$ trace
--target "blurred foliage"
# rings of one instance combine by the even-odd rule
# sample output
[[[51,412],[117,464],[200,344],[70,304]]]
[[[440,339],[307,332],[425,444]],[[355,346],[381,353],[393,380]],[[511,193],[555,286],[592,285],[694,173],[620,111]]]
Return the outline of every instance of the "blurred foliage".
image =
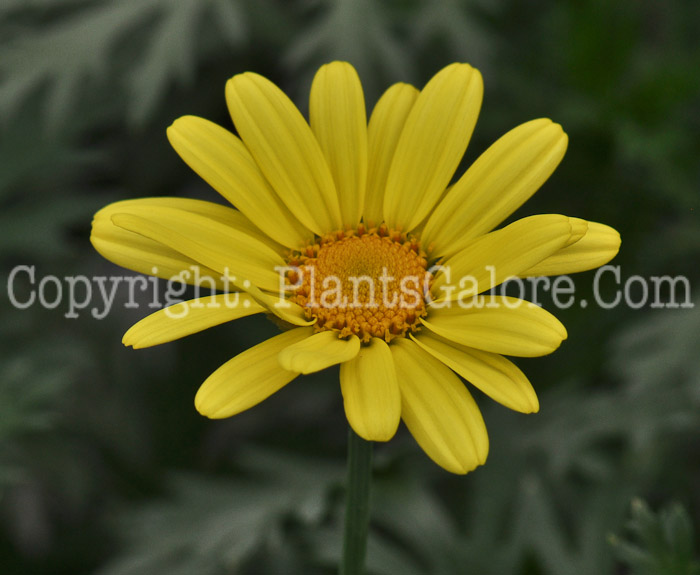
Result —
[[[224,360],[276,332],[263,318],[247,318],[159,348],[136,352],[121,348],[120,336],[129,325],[147,313],[153,293],[136,293],[140,309],[125,308],[129,295],[121,285],[113,311],[100,321],[86,308],[71,318],[64,299],[52,309],[12,307],[12,296],[25,302],[42,277],[64,276],[116,276],[122,272],[93,253],[88,241],[90,214],[111,200],[156,195],[217,198],[169,149],[164,130],[178,115],[197,114],[230,126],[223,95],[227,77],[251,69],[279,83],[305,110],[311,76],[319,65],[336,57],[350,60],[361,74],[369,109],[391,81],[422,83],[449,61],[468,61],[482,70],[486,87],[483,110],[464,165],[512,126],[541,115],[562,122],[571,139],[567,158],[544,188],[515,216],[555,211],[602,221],[622,231],[621,282],[633,276],[686,275],[694,293],[680,285],[662,290],[663,301],[699,302],[700,226],[698,222],[700,171],[700,4],[692,0],[521,2],[514,0],[296,0],[6,0],[0,4],[0,410],[0,572],[10,575],[83,574],[333,574],[339,556],[346,430],[336,371],[299,379],[261,405],[228,421],[211,422],[198,417],[191,402],[199,383]],[[371,574],[573,575],[691,573],[698,542],[691,529],[700,508],[700,307],[579,307],[556,311],[569,330],[569,341],[552,357],[519,361],[541,394],[541,412],[535,416],[516,415],[478,395],[492,439],[488,465],[465,477],[451,477],[426,459],[403,428],[390,444],[377,446],[372,532],[368,561]],[[592,302],[593,271],[577,277],[577,295]],[[35,266],[35,283],[25,274],[7,282],[16,264]],[[620,288],[608,275],[600,284],[607,302]],[[637,496],[651,502],[661,513],[636,503],[627,524],[628,502]],[[620,534],[611,549],[606,534]],[[687,511],[666,504],[682,500]],[[639,284],[630,293],[641,302]]]
[[[693,526],[685,509],[677,504],[663,508],[658,514],[654,514],[645,502],[637,499],[633,501],[631,516],[627,528],[636,541],[629,541],[613,535],[609,538],[621,560],[632,567],[632,573],[636,575],[697,575],[700,571],[700,564],[693,558]]]

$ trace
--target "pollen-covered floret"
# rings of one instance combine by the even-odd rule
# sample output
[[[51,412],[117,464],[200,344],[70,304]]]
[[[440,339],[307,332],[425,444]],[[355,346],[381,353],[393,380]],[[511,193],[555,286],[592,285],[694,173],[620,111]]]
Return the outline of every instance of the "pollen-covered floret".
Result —
[[[341,231],[321,237],[318,242],[291,256],[289,262],[292,268],[287,275],[291,300],[303,307],[308,318],[316,320],[316,331],[336,330],[342,338],[355,334],[365,343],[373,336],[388,341],[420,328],[419,318],[426,316],[425,295],[429,291],[431,276],[427,270],[427,261],[417,241],[405,234],[389,230],[385,225],[368,229],[360,225],[357,230]]]

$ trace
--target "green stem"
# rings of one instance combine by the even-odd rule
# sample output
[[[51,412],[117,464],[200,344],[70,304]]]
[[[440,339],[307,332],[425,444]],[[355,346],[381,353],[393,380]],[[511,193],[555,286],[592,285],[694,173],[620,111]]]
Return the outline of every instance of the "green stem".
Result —
[[[365,560],[370,514],[370,495],[372,460],[372,443],[361,438],[351,429],[349,429],[348,442],[348,467],[346,501],[345,529],[344,533],[343,552],[340,575],[363,575],[365,571]]]

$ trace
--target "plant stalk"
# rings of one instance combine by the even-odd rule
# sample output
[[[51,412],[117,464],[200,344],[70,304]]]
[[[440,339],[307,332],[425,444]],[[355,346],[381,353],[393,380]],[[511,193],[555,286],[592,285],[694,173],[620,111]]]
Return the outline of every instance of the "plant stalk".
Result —
[[[359,436],[349,427],[348,442],[348,465],[343,552],[340,575],[365,575],[365,563],[370,513],[370,494],[372,467],[373,443],[365,440]]]

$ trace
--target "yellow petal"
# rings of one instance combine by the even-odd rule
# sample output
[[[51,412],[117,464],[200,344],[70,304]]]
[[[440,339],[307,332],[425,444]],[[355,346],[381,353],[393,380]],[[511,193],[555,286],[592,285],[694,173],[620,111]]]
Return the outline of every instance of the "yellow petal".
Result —
[[[382,339],[372,338],[368,346],[362,346],[358,354],[354,359],[342,363],[340,367],[340,381],[346,416],[353,430],[361,437],[369,441],[387,441],[395,435],[401,416],[401,399],[392,355],[388,345]]]
[[[452,64],[436,74],[420,93],[408,116],[399,140],[388,176],[384,201],[384,217],[391,228],[409,231],[420,223],[431,210],[449,183],[464,154],[478,116],[483,93],[483,85],[480,73],[466,64]]]
[[[230,207],[211,202],[186,198],[160,197],[151,197],[126,200],[116,202],[104,208],[99,212],[110,218],[115,213],[131,213],[138,215],[144,213],[144,209],[150,214],[154,208],[166,207],[178,209],[200,215],[237,229],[257,239],[274,251],[282,255],[288,254],[289,250],[269,237],[258,228],[244,215],[239,211]]]
[[[366,194],[364,205],[364,221],[370,225],[378,225],[384,221],[383,206],[386,182],[398,141],[409,113],[412,108],[419,93],[415,87],[407,84],[397,83],[390,87],[380,98],[374,108],[369,121],[368,130],[368,170]]]
[[[296,218],[274,192],[245,146],[237,137],[225,129],[205,119],[192,116],[178,118],[167,130],[168,139],[175,150],[188,165],[269,237],[289,248],[298,249],[308,243],[313,235]]]
[[[308,124],[288,97],[270,81],[256,74],[248,72],[233,77],[226,84],[226,95],[228,106],[236,129],[266,178],[289,209],[307,228],[320,235],[342,227],[342,221],[338,199],[332,176],[322,151]]]
[[[411,336],[414,341],[433,356],[442,362],[494,400],[511,409],[524,413],[533,413],[539,410],[538,398],[531,384],[523,372],[509,360],[500,355],[470,348],[445,339],[424,330],[416,336]]]
[[[522,357],[534,357],[548,354],[556,350],[567,336],[566,329],[553,315],[535,304],[515,298],[503,296],[478,296],[469,302],[451,302],[451,305],[436,309],[431,309],[427,320],[422,320],[423,324],[436,334],[459,344],[494,353]]]
[[[264,312],[265,308],[255,302],[252,297],[246,294],[234,293],[227,293],[204,297],[181,302],[160,310],[146,317],[131,327],[125,334],[122,341],[125,346],[132,346],[136,349],[149,347],[172,341],[239,318],[258,313]]]
[[[269,339],[241,353],[223,365],[207,378],[198,391],[195,398],[195,407],[203,415],[215,419],[229,417],[256,405],[280,389],[296,377],[298,373],[285,370],[280,366],[277,357],[281,350],[310,336],[314,328],[296,328]]]
[[[357,355],[360,349],[360,339],[353,335],[348,339],[340,339],[335,331],[322,331],[281,351],[278,359],[281,366],[285,369],[306,374],[322,370],[328,367],[351,360]]]
[[[91,241],[96,250],[107,259],[123,267],[142,273],[170,280],[176,278],[184,283],[197,284],[199,278],[205,278],[205,285],[209,286],[213,278],[216,289],[225,289],[226,285],[222,280],[219,273],[176,251],[149,238],[114,225],[111,218],[118,213],[143,214],[144,209],[149,210],[162,207],[176,208],[207,216],[218,221],[238,228],[259,239],[275,251],[282,251],[283,247],[268,239],[240,213],[230,208],[204,201],[180,198],[143,198],[116,202],[105,207],[95,214],[92,225]]]
[[[218,273],[175,251],[147,238],[117,227],[109,220],[94,220],[90,240],[95,250],[108,260],[124,268],[144,274],[171,280],[176,278],[183,283],[196,284],[196,278],[214,278],[214,288],[224,289],[224,285]]]
[[[223,274],[227,271],[236,276],[242,281],[247,281],[265,290],[274,292],[279,290],[281,281],[280,275],[274,268],[285,266],[284,259],[261,242],[244,232],[201,215],[174,208],[159,207],[151,210],[144,208],[138,214],[118,213],[111,217],[115,225],[158,241]]]
[[[478,293],[482,293],[537,264],[554,253],[569,242],[572,232],[572,225],[568,218],[562,215],[546,214],[520,219],[506,227],[472,240],[462,251],[447,260],[436,274],[430,291],[438,301],[470,297]]]
[[[311,89],[309,106],[310,124],[323,152],[333,177],[338,195],[343,225],[347,228],[355,228],[360,221],[365,193],[367,173],[367,121],[363,90],[357,73],[351,65],[345,62],[332,62],[321,67],[315,76]]]
[[[400,338],[393,341],[390,347],[396,368],[402,400],[402,417],[409,430],[426,454],[440,466],[453,473],[464,474],[485,463],[488,453],[488,438],[484,422],[478,407],[464,385],[449,368],[408,339]]]
[[[593,269],[603,265],[613,259],[618,252],[621,244],[620,234],[614,229],[606,225],[594,222],[588,222],[587,230],[584,236],[573,244],[564,247],[531,268],[518,274],[523,277],[557,275],[575,273]]]
[[[532,196],[554,171],[565,154],[568,139],[561,127],[547,119],[537,119],[518,126],[503,136],[483,153],[454,185],[432,214],[424,229],[422,240],[434,257],[448,257],[460,251],[474,238],[492,230]]]
[[[233,285],[237,288],[248,293],[256,302],[285,322],[295,326],[308,326],[314,324],[317,320],[307,320],[305,315],[304,308],[297,304],[289,301],[282,297],[263,292],[254,285],[247,285],[245,282],[241,285]]]
[[[579,218],[569,217],[569,222],[571,225],[571,235],[568,242],[566,243],[564,247],[572,245],[580,240],[585,236],[588,231],[588,222],[585,220]]]
[[[276,266],[286,269],[280,257],[253,237],[230,227],[198,215],[171,208],[159,208],[151,212],[143,211],[144,216],[125,213],[118,213],[112,216],[112,221],[118,226],[132,232],[140,234],[179,252],[216,271],[226,280],[226,289],[230,290],[230,286],[248,293],[262,306],[285,321],[294,325],[307,325],[314,323],[305,319],[303,309],[297,304],[285,301],[283,297],[283,280],[278,273],[276,285],[271,274]],[[278,297],[263,293],[259,287],[273,292],[278,290]]]

